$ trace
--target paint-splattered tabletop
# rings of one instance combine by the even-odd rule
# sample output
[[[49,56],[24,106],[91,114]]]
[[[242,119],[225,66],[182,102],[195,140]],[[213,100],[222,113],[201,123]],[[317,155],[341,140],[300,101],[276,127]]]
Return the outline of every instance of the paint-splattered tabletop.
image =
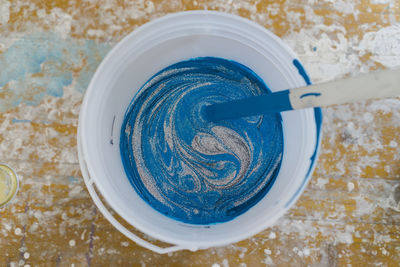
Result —
[[[299,56],[314,82],[327,81],[374,70],[400,66],[400,2],[396,0],[354,0],[327,1],[301,0],[283,1],[237,0],[233,1],[211,0],[204,1],[168,0],[163,1],[37,0],[0,0],[0,162],[11,166],[20,177],[20,189],[15,199],[0,211],[0,266],[168,266],[337,266],[399,266],[400,255],[400,98],[371,101],[323,109],[324,119],[322,148],[315,172],[306,190],[293,208],[272,227],[247,240],[229,246],[193,252],[185,251],[159,255],[140,247],[119,233],[98,211],[86,190],[78,163],[76,141],[78,115],[84,92],[96,68],[108,51],[122,38],[143,23],[169,13],[186,10],[201,9],[220,10],[248,18],[264,26],[282,38]]]

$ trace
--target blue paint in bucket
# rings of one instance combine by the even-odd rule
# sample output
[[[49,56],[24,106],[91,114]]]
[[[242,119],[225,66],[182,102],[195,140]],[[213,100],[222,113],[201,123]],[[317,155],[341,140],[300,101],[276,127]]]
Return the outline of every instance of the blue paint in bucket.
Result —
[[[283,135],[280,114],[270,114],[210,123],[199,115],[204,106],[270,93],[268,87],[253,71],[239,63],[219,58],[204,57],[180,62],[162,70],[148,80],[138,93],[128,109],[122,126],[120,145],[121,155],[125,170],[130,182],[140,196],[155,209],[163,214],[180,221],[193,224],[209,224],[228,221],[245,212],[263,198],[272,186],[279,171],[283,152]]]

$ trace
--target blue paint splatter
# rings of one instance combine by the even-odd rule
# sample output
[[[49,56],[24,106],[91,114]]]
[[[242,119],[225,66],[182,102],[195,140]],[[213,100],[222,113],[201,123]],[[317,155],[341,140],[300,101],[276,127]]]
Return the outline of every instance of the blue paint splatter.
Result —
[[[81,40],[69,38],[64,39],[53,33],[44,32],[27,35],[16,41],[4,52],[0,56],[0,65],[3,69],[0,73],[0,87],[6,97],[0,98],[0,110],[4,111],[21,103],[25,103],[29,105],[37,105],[45,95],[59,97],[63,97],[63,87],[71,85],[75,80],[75,89],[83,94],[91,78],[99,63],[110,48],[110,45],[106,43],[99,43],[89,40]]]
[[[73,176],[69,176],[67,177],[69,182],[72,183],[76,183],[80,180],[79,179]]]
[[[200,116],[203,106],[271,93],[264,82],[252,71],[239,63],[222,59],[206,57],[177,63],[163,70],[151,78],[141,89],[128,109],[122,126],[120,144],[121,156],[127,176],[138,194],[154,208],[165,215],[181,221],[193,224],[209,224],[231,220],[245,212],[265,196],[274,182],[279,171],[283,152],[283,135],[280,113],[214,122],[209,122]]]
[[[19,119],[13,118],[11,122],[14,123],[30,123],[31,121],[32,120]]]
[[[308,96],[316,96],[317,97],[321,95],[321,93],[307,93],[302,95],[301,94],[300,99],[301,99]]]

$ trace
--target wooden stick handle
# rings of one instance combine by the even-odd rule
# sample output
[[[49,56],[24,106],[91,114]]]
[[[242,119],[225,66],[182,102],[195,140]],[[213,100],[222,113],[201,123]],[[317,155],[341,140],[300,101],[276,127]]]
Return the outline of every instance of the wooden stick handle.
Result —
[[[326,83],[312,85],[295,89],[291,89],[289,95],[290,102],[293,109],[299,109],[313,107],[322,107],[337,104],[341,104],[376,98],[380,98],[400,96],[400,69],[396,69],[390,70],[377,71],[357,76]]]

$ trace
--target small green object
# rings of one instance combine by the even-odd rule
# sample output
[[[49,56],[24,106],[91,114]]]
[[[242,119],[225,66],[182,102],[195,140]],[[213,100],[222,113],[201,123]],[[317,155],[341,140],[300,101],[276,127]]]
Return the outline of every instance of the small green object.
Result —
[[[5,205],[9,202],[10,202],[17,192],[18,188],[18,179],[15,173],[11,168],[6,165],[2,164],[0,164],[0,207],[4,206]]]

